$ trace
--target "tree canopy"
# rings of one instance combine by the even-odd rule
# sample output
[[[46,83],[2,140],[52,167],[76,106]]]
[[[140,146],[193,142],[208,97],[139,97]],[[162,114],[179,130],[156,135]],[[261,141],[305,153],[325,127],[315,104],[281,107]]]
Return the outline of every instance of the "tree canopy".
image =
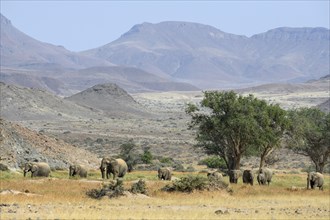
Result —
[[[299,154],[307,156],[311,159],[315,166],[316,171],[322,173],[326,165],[330,163],[330,113],[325,113],[318,109],[312,108],[301,108],[301,109],[289,111],[289,116],[292,123],[290,129],[290,136],[289,147]]]
[[[227,166],[228,170],[240,169],[240,161],[242,156],[252,154],[257,154],[267,156],[274,147],[278,146],[287,124],[284,110],[277,105],[268,104],[264,100],[260,100],[251,95],[245,96],[239,95],[232,91],[228,92],[210,91],[212,92],[204,92],[204,97],[199,106],[192,104],[188,104],[185,112],[191,116],[190,128],[196,130],[196,138],[197,142],[196,147],[202,148],[207,154],[217,155],[224,159]]]

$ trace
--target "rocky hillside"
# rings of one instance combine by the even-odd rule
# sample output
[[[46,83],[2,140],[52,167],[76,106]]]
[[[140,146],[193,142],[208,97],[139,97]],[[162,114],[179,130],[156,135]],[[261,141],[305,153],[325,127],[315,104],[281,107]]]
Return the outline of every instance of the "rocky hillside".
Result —
[[[329,72],[329,29],[323,28],[278,28],[250,37],[240,36],[223,32],[211,26],[187,22],[175,22],[169,21],[155,24],[147,23],[136,25],[118,39],[105,45],[82,53],[107,60],[119,65],[128,65],[143,69],[150,72],[156,73],[161,76],[168,76],[194,84],[201,88],[226,88],[244,84],[297,81],[304,81],[322,76]]]
[[[67,169],[70,163],[80,163],[85,165],[91,169],[97,169],[100,161],[94,154],[88,151],[75,147],[60,140],[31,130],[21,126],[18,124],[10,122],[0,118],[0,162],[8,166],[9,168],[18,169],[28,161],[39,161],[48,162],[52,169]]]
[[[1,110],[1,117],[2,117],[8,120],[18,121],[25,120],[46,120],[51,121],[72,120],[76,120],[79,118],[96,118],[100,113],[99,111],[86,108],[69,101],[43,90],[34,88],[28,88],[10,85],[0,82],[0,86]]]

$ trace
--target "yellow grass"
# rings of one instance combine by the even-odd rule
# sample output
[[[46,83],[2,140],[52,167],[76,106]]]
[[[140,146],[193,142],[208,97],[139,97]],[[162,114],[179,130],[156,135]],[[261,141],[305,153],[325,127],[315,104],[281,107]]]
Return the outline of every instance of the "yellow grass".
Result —
[[[330,219],[330,177],[326,176],[325,191],[313,190],[305,190],[306,174],[275,174],[271,186],[248,186],[241,183],[230,186],[234,192],[230,194],[225,191],[208,191],[189,193],[170,193],[159,190],[169,182],[153,179],[156,172],[135,172],[126,176],[125,188],[129,188],[133,181],[139,178],[136,176],[144,176],[147,181],[149,197],[135,195],[113,199],[105,198],[98,200],[88,198],[85,193],[88,189],[101,188],[102,181],[93,175],[86,180],[72,179],[67,179],[59,173],[57,178],[38,178],[34,179],[18,177],[1,178],[1,190],[9,189],[38,194],[30,196],[22,194],[14,195],[9,194],[0,196],[1,219],[100,219],[310,219]],[[186,175],[177,172],[175,176]]]

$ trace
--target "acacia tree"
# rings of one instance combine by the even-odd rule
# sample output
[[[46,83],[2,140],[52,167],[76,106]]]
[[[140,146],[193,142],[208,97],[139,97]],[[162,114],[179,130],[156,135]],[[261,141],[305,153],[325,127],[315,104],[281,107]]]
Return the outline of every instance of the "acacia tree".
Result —
[[[293,149],[293,151],[299,154],[309,157],[314,164],[317,172],[323,172],[325,166],[330,163],[330,113],[325,113],[318,109],[312,108],[301,108],[301,109],[289,111],[289,115],[291,120],[292,125],[290,131],[290,137],[289,148]]]
[[[200,108],[193,104],[189,104],[186,109],[186,113],[192,117],[189,127],[196,130],[196,138],[197,142],[196,147],[203,149],[207,154],[216,155],[222,158],[225,162],[228,170],[236,170],[240,168],[240,161],[242,156],[249,154],[261,154],[261,165],[263,164],[266,157],[272,151],[274,147],[279,146],[279,142],[285,129],[286,120],[285,119],[285,111],[281,109],[278,105],[268,105],[265,101],[257,99],[251,95],[247,96],[237,95],[234,91],[224,92],[212,91],[214,92],[204,92],[204,97],[200,104]]]
[[[264,166],[266,158],[277,148],[280,148],[283,140],[284,135],[289,127],[289,122],[286,111],[281,108],[278,104],[268,104],[265,102],[259,102],[256,108],[258,113],[256,119],[259,125],[258,129],[259,139],[259,144],[257,147],[257,151],[260,156],[260,161],[259,170]]]

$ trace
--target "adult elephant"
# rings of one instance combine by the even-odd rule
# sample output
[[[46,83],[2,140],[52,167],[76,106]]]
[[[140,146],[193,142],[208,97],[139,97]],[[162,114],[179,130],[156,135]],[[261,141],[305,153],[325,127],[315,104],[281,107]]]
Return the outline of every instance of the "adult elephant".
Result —
[[[24,167],[24,177],[25,177],[27,172],[31,172],[31,178],[36,177],[48,177],[50,173],[50,167],[47,163],[43,162],[27,162]]]
[[[254,179],[254,175],[252,170],[244,170],[243,173],[243,183],[244,183],[248,184],[253,185]]]
[[[77,175],[83,178],[87,178],[87,170],[85,166],[78,164],[73,164],[69,166],[69,174],[70,178],[71,176],[73,177]]]
[[[104,180],[105,176],[105,172],[106,174],[106,178],[109,179],[110,174],[113,174],[113,179],[115,179],[118,177],[124,177],[128,170],[128,167],[125,161],[124,160],[119,158],[120,159],[108,158],[107,157],[102,159],[100,168],[102,177]]]
[[[324,177],[323,174],[322,174],[318,172],[309,172],[307,178],[307,189],[311,188],[312,189],[316,188],[314,187],[319,187],[319,190],[323,190]]]
[[[230,183],[234,183],[237,184],[239,177],[241,177],[242,174],[240,170],[230,170],[228,174],[229,174],[229,181]]]
[[[271,182],[273,173],[271,169],[267,168],[261,168],[259,171],[258,175],[257,176],[257,180],[260,186],[261,185],[266,185],[268,182],[268,187],[270,183]]]
[[[158,171],[158,178],[161,180],[171,180],[172,172],[170,168],[165,168],[165,167],[163,168],[159,168]]]

